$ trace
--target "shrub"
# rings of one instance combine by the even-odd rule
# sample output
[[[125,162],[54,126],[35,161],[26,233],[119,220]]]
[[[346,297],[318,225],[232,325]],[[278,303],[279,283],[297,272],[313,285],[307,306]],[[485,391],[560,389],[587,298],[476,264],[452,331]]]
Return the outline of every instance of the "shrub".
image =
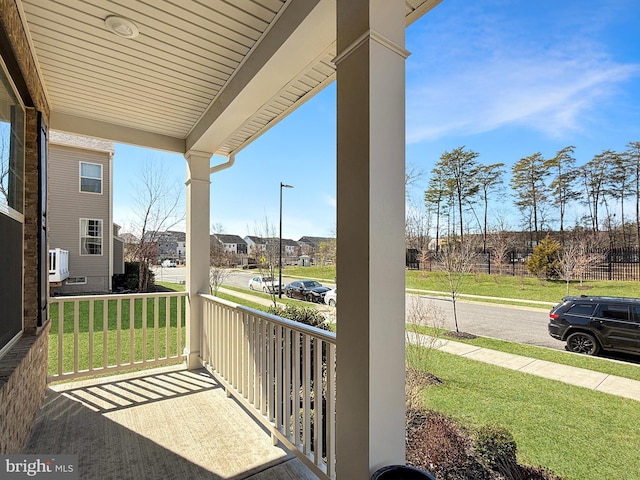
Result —
[[[477,456],[483,464],[492,470],[496,471],[509,478],[513,477],[513,472],[517,470],[517,461],[516,457],[517,445],[512,435],[509,431],[502,427],[494,425],[486,425],[478,429],[474,441]]]
[[[330,330],[330,327],[325,323],[325,319],[321,312],[313,307],[300,305],[289,305],[285,308],[279,307],[269,307],[267,311],[268,313],[311,326],[326,330]]]
[[[560,274],[560,262],[559,258],[561,246],[558,242],[547,235],[533,250],[532,254],[526,262],[527,270],[532,274],[545,279],[550,279],[559,278]]]

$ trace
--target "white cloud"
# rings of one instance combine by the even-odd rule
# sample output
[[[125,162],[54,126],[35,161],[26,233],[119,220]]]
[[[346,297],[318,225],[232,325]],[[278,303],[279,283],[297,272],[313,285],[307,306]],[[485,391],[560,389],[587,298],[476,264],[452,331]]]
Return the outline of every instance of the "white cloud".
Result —
[[[556,136],[567,130],[580,130],[582,116],[604,98],[612,94],[616,87],[639,73],[639,65],[619,65],[606,61],[593,61],[587,58],[579,59],[550,59],[529,57],[525,58],[503,58],[481,64],[470,65],[466,70],[452,73],[448,76],[434,79],[430,85],[416,88],[410,86],[407,93],[407,143],[415,143],[424,140],[433,140],[447,135],[474,134],[486,132],[510,124],[524,125],[544,132],[551,136]]]
[[[418,33],[417,49],[408,64],[407,113],[407,144],[427,140],[431,141],[450,135],[466,135],[483,133],[508,125],[525,126],[542,132],[554,138],[568,131],[579,131],[585,128],[592,113],[624,88],[624,84],[640,73],[640,64],[615,62],[608,53],[606,39],[599,39],[592,30],[594,23],[586,21],[569,25],[553,25],[559,17],[547,18],[546,31],[533,25],[526,17],[514,18],[501,11],[500,16],[466,15],[447,17]]]

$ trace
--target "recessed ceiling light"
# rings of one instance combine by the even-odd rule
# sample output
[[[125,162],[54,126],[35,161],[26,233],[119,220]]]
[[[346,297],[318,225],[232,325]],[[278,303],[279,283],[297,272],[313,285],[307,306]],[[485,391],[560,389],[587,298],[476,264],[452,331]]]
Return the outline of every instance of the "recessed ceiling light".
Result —
[[[105,23],[108,28],[115,34],[121,37],[131,39],[136,37],[139,35],[139,31],[136,25],[131,21],[125,18],[116,15],[112,15],[105,18]]]

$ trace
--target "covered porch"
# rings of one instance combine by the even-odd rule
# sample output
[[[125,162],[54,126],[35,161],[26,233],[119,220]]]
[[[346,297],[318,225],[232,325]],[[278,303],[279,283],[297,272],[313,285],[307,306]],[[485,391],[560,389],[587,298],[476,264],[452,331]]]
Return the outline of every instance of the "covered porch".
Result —
[[[273,445],[270,434],[233,399],[227,396],[223,387],[204,369],[188,371],[183,365],[168,367],[159,367],[134,373],[53,385],[49,389],[24,453],[78,454],[81,478],[157,479],[280,479],[317,479],[289,450]]]
[[[245,400],[276,426],[270,433],[277,441],[297,440],[298,429],[290,427],[287,394],[299,379],[319,398],[327,392],[327,428],[313,430],[302,424],[303,455],[318,467],[328,458],[323,472],[328,478],[364,479],[384,465],[404,463],[404,275],[405,133],[404,34],[405,27],[437,5],[440,0],[249,0],[238,2],[158,2],[90,0],[62,0],[54,4],[35,0],[19,0],[2,8],[21,72],[26,106],[42,112],[43,131],[51,129],[184,154],[187,168],[187,287],[184,357],[188,372],[179,381],[206,385],[200,372],[203,367],[216,374],[216,382],[243,404]],[[232,166],[242,149],[332,81],[337,79],[337,276],[341,291],[336,339],[300,331],[297,327],[253,315],[209,300],[209,239],[211,175]],[[83,416],[92,411],[62,395],[57,402]],[[120,429],[103,414],[98,421],[104,429]],[[321,356],[335,357],[335,386],[332,360],[323,372]],[[46,148],[27,154],[46,162]],[[143,405],[156,408],[173,402],[173,398]],[[114,418],[138,407],[115,408]],[[159,421],[160,436],[173,433]],[[174,414],[169,408],[162,408],[163,418]],[[305,410],[301,422],[309,422],[310,411]],[[46,336],[47,318],[39,325]],[[327,385],[309,381],[325,377]],[[198,392],[180,397],[195,400]],[[329,407],[335,389],[335,410]],[[35,191],[45,194],[46,182]],[[32,136],[37,127],[28,125]],[[160,446],[147,444],[155,452]]]

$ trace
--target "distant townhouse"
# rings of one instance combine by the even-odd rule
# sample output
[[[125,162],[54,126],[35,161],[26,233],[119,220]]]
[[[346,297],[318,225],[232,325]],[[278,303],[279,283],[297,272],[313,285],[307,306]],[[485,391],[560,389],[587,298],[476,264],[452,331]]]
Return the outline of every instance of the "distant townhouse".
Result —
[[[149,231],[145,233],[145,241],[157,244],[157,262],[160,263],[165,260],[172,260],[178,263],[184,263],[186,258],[186,232],[166,230],[168,231]]]
[[[312,256],[319,250],[320,244],[325,243],[335,243],[336,239],[331,237],[322,237],[302,236],[297,242],[301,250],[301,255],[308,255]]]
[[[266,252],[267,245],[267,241],[263,238],[256,236],[245,236],[244,239],[247,245],[247,252],[249,256],[256,256]]]
[[[237,235],[229,234],[223,234],[217,233],[211,235],[212,239],[212,243],[217,242],[221,247],[225,253],[239,255],[248,255],[248,246],[246,241],[241,237]]]
[[[51,284],[59,293],[102,292],[112,291],[112,275],[124,273],[123,241],[118,236],[119,227],[113,224],[112,195],[112,175],[114,144],[103,140],[51,131],[50,136],[48,165],[49,207],[49,246],[54,256],[61,251],[68,252],[68,274],[52,278],[56,282]]]

